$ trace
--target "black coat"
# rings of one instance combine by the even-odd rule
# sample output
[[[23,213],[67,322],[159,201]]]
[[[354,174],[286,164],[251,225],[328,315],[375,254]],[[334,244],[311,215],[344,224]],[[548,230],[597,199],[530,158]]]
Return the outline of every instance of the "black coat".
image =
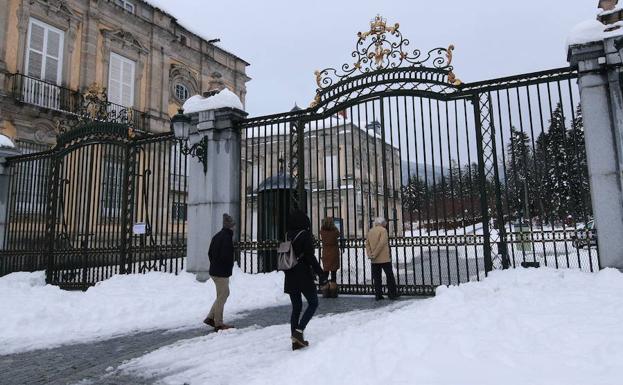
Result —
[[[290,240],[294,239],[299,232],[303,231],[293,243],[293,249],[295,253],[299,258],[299,261],[292,269],[285,271],[284,292],[289,294],[292,293],[307,291],[315,291],[316,289],[314,274],[323,275],[324,273],[318,261],[315,256],[313,241],[311,233],[309,230],[309,219],[305,217],[290,219],[289,230],[286,237]]]
[[[210,262],[209,274],[212,276],[221,277],[231,277],[234,263],[233,230],[224,228],[214,236],[211,241],[208,254]]]

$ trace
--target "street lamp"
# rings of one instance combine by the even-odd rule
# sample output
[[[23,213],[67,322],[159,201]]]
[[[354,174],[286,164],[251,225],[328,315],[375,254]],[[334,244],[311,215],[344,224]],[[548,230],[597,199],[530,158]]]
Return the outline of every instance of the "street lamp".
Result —
[[[187,143],[190,134],[196,134],[198,131],[196,126],[192,124],[191,118],[184,114],[183,109],[179,109],[177,114],[171,119],[171,123],[175,137],[180,142],[180,150],[183,155],[189,155],[197,158],[199,162],[203,165],[204,175],[207,174],[207,157],[208,139],[206,135],[198,142],[189,147]]]

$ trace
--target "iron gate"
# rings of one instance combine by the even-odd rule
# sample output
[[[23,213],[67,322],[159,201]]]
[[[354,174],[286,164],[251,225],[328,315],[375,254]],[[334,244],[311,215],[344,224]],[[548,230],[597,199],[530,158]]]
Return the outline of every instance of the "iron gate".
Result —
[[[58,136],[55,147],[48,151],[14,157],[9,160],[11,174],[9,191],[8,220],[3,248],[0,252],[2,274],[22,270],[46,270],[47,282],[66,288],[84,289],[115,274],[154,271],[178,272],[183,268],[186,249],[186,224],[187,168],[186,157],[181,150],[182,144],[170,133],[156,135],[133,130],[133,118],[123,111],[109,109],[105,95],[87,99],[83,102],[83,111],[61,125],[65,131]]]
[[[409,41],[401,36],[398,24],[391,26],[377,16],[368,32],[359,33],[353,63],[316,72],[317,95],[308,109],[244,120],[240,125],[243,135],[242,154],[241,267],[249,273],[275,269],[275,245],[283,238],[289,207],[298,205],[310,214],[313,234],[318,234],[323,217],[335,217],[341,232],[341,268],[337,276],[343,293],[372,293],[371,271],[364,249],[365,237],[376,215],[388,218],[393,263],[400,291],[405,294],[431,294],[436,286],[479,280],[492,269],[514,267],[525,262],[557,267],[574,267],[593,272],[599,268],[596,248],[589,241],[585,248],[575,247],[577,237],[590,238],[593,234],[583,228],[590,220],[591,211],[582,125],[575,69],[565,68],[467,84],[457,79],[452,64],[454,46],[429,51],[409,50]]]

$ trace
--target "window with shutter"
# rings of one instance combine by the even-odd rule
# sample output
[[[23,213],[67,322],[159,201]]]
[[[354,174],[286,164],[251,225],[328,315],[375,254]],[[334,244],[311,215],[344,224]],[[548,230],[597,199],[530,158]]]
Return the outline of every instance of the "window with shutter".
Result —
[[[61,84],[61,79],[63,44],[64,35],[62,31],[35,19],[30,19],[29,24],[25,64],[25,72],[28,77],[23,79],[22,90],[22,97],[25,102],[52,109],[60,109],[60,89],[56,86]]]
[[[57,84],[61,84],[62,52],[64,35],[62,31],[49,25],[35,19],[30,19],[29,27],[28,46],[26,54],[26,72],[29,76]]]
[[[133,107],[134,95],[134,80],[135,62],[112,52],[110,57],[109,74],[108,97],[110,102],[126,107]]]

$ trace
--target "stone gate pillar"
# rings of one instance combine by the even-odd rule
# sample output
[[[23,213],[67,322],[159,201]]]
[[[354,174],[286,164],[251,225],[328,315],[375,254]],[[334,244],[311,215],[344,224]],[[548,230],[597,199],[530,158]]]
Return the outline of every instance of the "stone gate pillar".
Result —
[[[196,130],[191,129],[188,147],[197,146],[193,157],[189,156],[187,226],[187,271],[196,274],[197,280],[202,281],[209,279],[209,266],[208,249],[212,236],[222,228],[222,217],[224,212],[230,214],[237,223],[234,233],[234,240],[239,239],[240,219],[241,132],[235,124],[246,116],[241,103],[226,103],[232,107],[218,107],[224,103],[214,103],[221,99],[232,98],[233,93],[226,90],[205,100],[211,100],[205,106],[216,108],[202,109],[199,102],[199,111],[191,99],[203,98],[199,96],[192,97],[183,107],[189,106],[189,115]]]
[[[12,141],[7,137],[0,134],[0,250],[4,247],[5,230],[7,225],[8,215],[9,185],[10,172],[5,159],[10,156],[14,156],[19,154]]]
[[[585,137],[593,213],[597,231],[599,256],[601,267],[610,267],[623,269],[623,99],[622,91],[623,81],[623,37],[619,36],[578,44],[572,44],[569,48],[569,63],[578,67],[581,104],[585,133]],[[605,26],[595,21],[594,28],[605,30]]]

